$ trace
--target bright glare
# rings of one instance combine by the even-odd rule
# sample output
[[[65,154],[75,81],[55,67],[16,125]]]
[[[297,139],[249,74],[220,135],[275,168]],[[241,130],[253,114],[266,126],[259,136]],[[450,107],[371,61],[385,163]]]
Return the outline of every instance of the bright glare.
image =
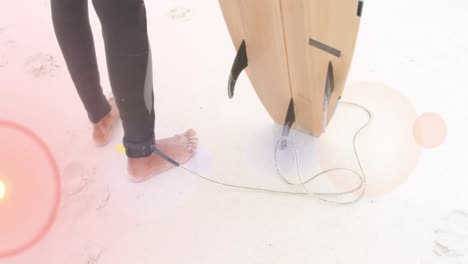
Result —
[[[0,180],[0,200],[4,198],[6,192],[6,188],[4,183]]]

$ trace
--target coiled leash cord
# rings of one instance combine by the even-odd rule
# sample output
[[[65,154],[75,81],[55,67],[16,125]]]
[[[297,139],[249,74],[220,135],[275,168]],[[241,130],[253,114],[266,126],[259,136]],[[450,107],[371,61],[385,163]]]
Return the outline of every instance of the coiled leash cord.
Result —
[[[359,128],[353,137],[353,148],[359,167],[360,173],[348,168],[335,168],[326,170],[319,173],[306,180],[303,179],[301,175],[297,152],[296,148],[290,137],[283,137],[279,138],[276,144],[274,157],[276,170],[280,178],[289,185],[301,186],[304,192],[285,191],[262,188],[257,187],[241,186],[222,182],[208,178],[183,166],[162,152],[153,145],[152,150],[153,152],[174,165],[194,175],[207,181],[218,185],[245,190],[258,191],[272,193],[294,195],[306,195],[328,204],[337,205],[348,205],[356,203],[365,195],[366,179],[357,150],[356,144],[356,140],[361,131],[369,125],[372,119],[372,114],[368,109],[361,105],[349,102],[339,102],[342,104],[359,108],[367,114],[368,119],[364,125]],[[345,171],[350,172],[358,177],[360,181],[359,185],[347,191],[337,192],[313,192],[308,189],[306,185],[324,175],[334,171]],[[297,171],[297,177],[300,183],[296,184],[290,182],[286,178],[280,171],[278,167],[277,154],[280,144],[284,144],[286,141],[293,149],[295,160],[295,167]],[[342,202],[331,199],[328,197],[338,197],[352,194],[357,193],[356,198]]]

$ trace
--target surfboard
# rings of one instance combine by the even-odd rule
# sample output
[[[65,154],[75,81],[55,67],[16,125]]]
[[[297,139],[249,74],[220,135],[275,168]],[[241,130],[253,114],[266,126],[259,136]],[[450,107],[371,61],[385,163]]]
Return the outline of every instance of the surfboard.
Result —
[[[274,121],[285,126],[282,134],[288,134],[291,127],[319,137],[325,130],[332,117],[345,86],[352,60],[357,38],[363,6],[363,0],[219,0],[220,5],[232,40],[237,50],[237,54],[232,67],[228,85],[228,93],[231,99],[234,95],[235,85],[238,77],[244,69],[261,102]]]

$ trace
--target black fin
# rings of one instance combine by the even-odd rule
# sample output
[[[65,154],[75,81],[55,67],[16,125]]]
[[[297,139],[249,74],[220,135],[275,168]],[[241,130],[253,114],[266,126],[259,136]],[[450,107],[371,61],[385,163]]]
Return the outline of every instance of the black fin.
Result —
[[[291,98],[288,108],[286,116],[285,121],[283,128],[282,136],[288,136],[291,128],[295,121],[295,112],[293,99]]]
[[[325,89],[324,93],[323,112],[323,126],[322,130],[325,131],[327,124],[329,103],[332,95],[335,89],[334,80],[334,72],[332,64],[330,60],[328,67],[328,69],[326,79]]]
[[[291,98],[288,108],[283,127],[282,135],[283,137],[287,137],[289,135],[291,127],[295,122],[295,112],[293,98]],[[284,149],[285,148],[287,143],[286,141],[282,141],[281,144],[280,149]]]
[[[329,100],[335,89],[334,80],[334,72],[332,64],[330,60],[328,67],[326,80],[325,89],[325,95],[328,99]]]
[[[364,4],[364,1],[362,0],[360,0],[358,5],[357,16],[361,17]]]
[[[246,47],[245,40],[243,40],[235,58],[231,71],[228,84],[228,95],[230,99],[234,96],[234,91],[237,80],[240,74],[248,65],[247,52]]]

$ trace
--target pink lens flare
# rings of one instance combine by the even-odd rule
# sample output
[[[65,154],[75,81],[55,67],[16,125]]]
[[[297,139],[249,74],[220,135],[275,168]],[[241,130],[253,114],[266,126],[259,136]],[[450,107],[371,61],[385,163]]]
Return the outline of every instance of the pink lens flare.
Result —
[[[4,187],[4,197],[0,201],[0,258],[9,257],[20,254],[37,244],[48,232],[55,221],[59,208],[61,196],[61,186],[58,165],[50,150],[42,139],[29,129],[14,122],[0,120],[0,179]]]

